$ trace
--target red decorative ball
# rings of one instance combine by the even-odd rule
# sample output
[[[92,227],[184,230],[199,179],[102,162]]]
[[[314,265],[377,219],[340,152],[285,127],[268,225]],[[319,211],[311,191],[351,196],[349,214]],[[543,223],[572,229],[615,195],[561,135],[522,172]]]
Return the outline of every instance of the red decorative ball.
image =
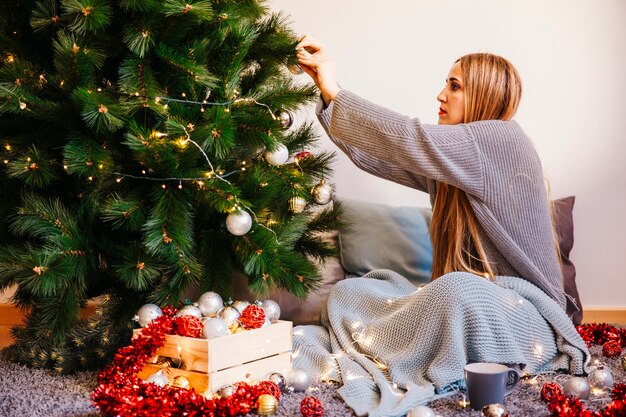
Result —
[[[299,164],[302,160],[313,156],[313,154],[311,152],[307,151],[300,151],[302,152],[298,152],[294,157],[294,162],[297,164]]]
[[[622,350],[622,346],[620,342],[620,339],[611,339],[609,340],[603,344],[603,350],[602,348],[603,355],[610,358],[614,357],[619,356]]]
[[[203,324],[201,320],[194,316],[184,315],[174,319],[173,328],[175,334],[182,336],[197,338],[202,334],[203,328]]]
[[[262,327],[265,321],[265,313],[262,307],[252,304],[244,309],[241,313],[239,320],[243,327],[247,329],[254,329]]]
[[[277,384],[271,381],[265,380],[257,383],[258,393],[259,395],[264,394],[268,394],[274,396],[278,400],[280,399],[281,393],[280,389]]]
[[[558,384],[553,382],[548,382],[543,385],[541,392],[541,398],[545,401],[549,402],[558,395],[558,396],[563,395],[562,387]]]
[[[306,397],[301,401],[300,408],[301,413],[305,417],[320,417],[324,414],[324,409],[320,400],[315,397],[309,396],[311,397]]]

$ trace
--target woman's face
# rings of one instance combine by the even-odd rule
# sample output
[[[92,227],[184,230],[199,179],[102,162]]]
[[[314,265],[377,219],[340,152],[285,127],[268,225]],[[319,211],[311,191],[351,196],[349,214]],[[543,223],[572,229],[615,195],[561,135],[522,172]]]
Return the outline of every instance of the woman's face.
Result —
[[[436,99],[440,102],[439,115],[439,124],[451,125],[456,124],[463,123],[465,107],[464,100],[464,95],[463,74],[461,68],[460,62],[456,62],[451,69],[446,80],[446,85]]]

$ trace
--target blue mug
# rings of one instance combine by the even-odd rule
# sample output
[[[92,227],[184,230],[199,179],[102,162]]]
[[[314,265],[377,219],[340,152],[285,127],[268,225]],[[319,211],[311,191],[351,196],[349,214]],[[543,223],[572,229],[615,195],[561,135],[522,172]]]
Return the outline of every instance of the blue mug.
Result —
[[[498,363],[473,363],[465,366],[464,371],[467,390],[470,406],[475,410],[480,410],[487,405],[497,403],[503,404],[505,395],[511,393],[519,381],[520,374],[517,370]]]

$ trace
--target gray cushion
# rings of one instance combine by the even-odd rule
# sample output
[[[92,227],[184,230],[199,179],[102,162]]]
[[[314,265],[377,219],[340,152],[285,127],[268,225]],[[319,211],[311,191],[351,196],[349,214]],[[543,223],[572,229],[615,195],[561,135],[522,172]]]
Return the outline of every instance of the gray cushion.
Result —
[[[343,199],[344,218],[350,225],[340,231],[339,238],[342,265],[347,272],[360,277],[373,269],[387,269],[397,272],[417,285],[430,281],[432,266],[432,245],[428,230],[432,213],[430,208],[404,207],[395,207],[383,204]]]

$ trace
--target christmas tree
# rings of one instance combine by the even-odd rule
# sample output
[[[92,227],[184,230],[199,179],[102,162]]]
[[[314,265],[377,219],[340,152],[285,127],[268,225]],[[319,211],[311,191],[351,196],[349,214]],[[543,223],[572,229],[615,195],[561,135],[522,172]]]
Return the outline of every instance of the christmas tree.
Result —
[[[297,83],[294,51],[297,40],[284,15],[271,12],[259,0],[2,0],[0,47],[0,190],[0,290],[16,285],[14,302],[27,313],[24,325],[12,329],[16,342],[7,351],[14,360],[63,372],[100,365],[121,345],[129,342],[131,319],[145,302],[179,305],[182,292],[191,285],[229,295],[233,270],[241,270],[249,279],[250,288],[259,293],[276,286],[302,297],[316,288],[320,280],[319,263],[337,252],[322,236],[339,226],[340,206],[323,206],[330,199],[327,178],[334,155],[329,152],[310,152],[317,138],[311,123],[293,125],[293,112],[317,98],[314,86]],[[102,296],[96,315],[80,321],[80,310],[91,297]]]

